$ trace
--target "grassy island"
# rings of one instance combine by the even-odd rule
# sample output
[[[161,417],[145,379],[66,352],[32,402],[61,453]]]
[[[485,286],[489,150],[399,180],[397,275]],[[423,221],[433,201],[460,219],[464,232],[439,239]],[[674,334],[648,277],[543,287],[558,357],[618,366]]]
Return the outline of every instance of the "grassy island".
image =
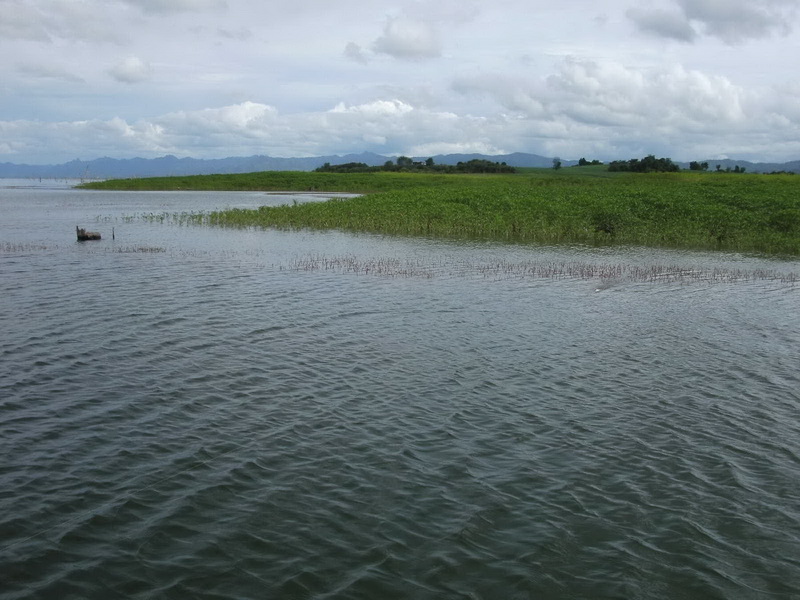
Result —
[[[251,210],[234,209],[203,215],[203,222],[224,226],[334,229],[392,234],[503,239],[541,243],[625,244],[800,255],[800,176],[682,172],[676,173],[646,173],[608,172],[604,167],[590,166],[561,169],[526,169],[514,174],[487,174],[475,175],[383,172],[373,173],[265,172],[237,175],[222,175],[116,180],[87,184],[82,187],[96,189],[157,190],[247,190],[353,192],[365,194],[359,197]]]

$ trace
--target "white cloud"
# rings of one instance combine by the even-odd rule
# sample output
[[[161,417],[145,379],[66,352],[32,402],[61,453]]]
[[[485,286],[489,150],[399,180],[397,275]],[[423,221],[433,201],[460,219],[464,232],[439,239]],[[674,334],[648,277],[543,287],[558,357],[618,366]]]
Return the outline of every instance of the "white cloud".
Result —
[[[536,4],[519,0],[480,3],[476,0],[339,1],[289,0],[0,0],[0,141],[0,161],[55,162],[81,157],[171,154],[210,157],[260,153],[280,156],[334,154],[372,150],[388,154],[432,154],[451,151],[521,151],[569,157],[628,158],[639,153],[662,152],[677,159],[723,154],[797,159],[800,119],[798,81],[788,64],[800,42],[797,14],[800,0],[618,0]],[[632,27],[644,33],[631,43]]]
[[[362,116],[367,115],[380,116],[405,114],[413,110],[413,107],[399,100],[390,100],[388,101],[380,100],[360,105],[347,107],[343,102],[339,104],[329,112],[334,113],[343,113],[356,114]]]
[[[392,17],[387,21],[382,35],[373,43],[373,50],[378,53],[386,54],[399,59],[415,60],[435,58],[441,55],[441,45],[436,31],[431,23],[406,17]]]
[[[495,111],[491,116],[475,116],[418,108],[397,100],[380,100],[358,105],[339,105],[326,111],[283,114],[266,104],[249,102],[192,111],[179,111],[132,122],[121,118],[51,123],[35,121],[0,121],[0,139],[8,140],[0,150],[0,160],[41,163],[26,157],[41,155],[41,147],[49,148],[48,162],[73,159],[78,148],[83,156],[159,156],[165,153],[209,158],[236,155],[306,156],[365,151],[423,156],[456,152],[502,153],[519,151],[566,157],[628,158],[653,153],[681,160],[708,158],[734,149],[741,158],[775,159],[788,148],[797,151],[800,137],[800,112],[795,101],[796,85],[754,97],[725,80],[674,67],[654,73],[643,73],[613,65],[568,61],[555,76],[523,87],[510,80],[477,78],[462,87],[462,93],[490,93],[499,103],[508,103],[510,112]],[[536,109],[528,113],[520,98],[527,94]],[[770,115],[765,119],[752,118],[760,114]]]
[[[107,72],[117,81],[130,84],[142,82],[148,80],[152,76],[153,70],[151,65],[134,56],[130,56],[118,63]]]
[[[454,86],[457,91],[467,94],[479,93],[493,97],[504,108],[524,117],[536,119],[568,119],[572,121],[603,126],[640,126],[646,128],[663,124],[668,120],[694,126],[699,123],[712,128],[723,123],[727,126],[744,119],[743,107],[745,92],[725,78],[709,76],[677,66],[648,70],[628,68],[616,63],[606,63],[568,58],[562,61],[556,72],[542,80],[521,81],[508,76],[492,75],[480,75],[458,80]]]
[[[634,156],[641,152],[650,153],[657,149],[678,159],[698,158],[713,149],[718,154],[723,147],[752,145],[749,156],[774,156],[776,147],[770,148],[766,140],[792,149],[798,145],[791,140],[800,133],[800,114],[792,86],[750,92],[723,77],[708,75],[676,65],[653,69],[628,68],[616,63],[602,63],[586,60],[567,59],[547,78],[523,82],[511,76],[478,75],[456,81],[455,89],[464,94],[489,96],[518,120],[516,125],[539,138],[541,146],[556,154],[573,157],[589,153],[589,148],[607,157]],[[771,114],[772,123],[759,118],[763,114]]]

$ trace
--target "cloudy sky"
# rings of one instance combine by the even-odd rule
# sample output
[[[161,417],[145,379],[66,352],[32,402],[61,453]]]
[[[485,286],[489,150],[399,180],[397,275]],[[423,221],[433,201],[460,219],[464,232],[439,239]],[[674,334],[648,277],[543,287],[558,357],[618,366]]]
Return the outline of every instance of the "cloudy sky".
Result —
[[[205,158],[254,155],[311,156],[370,151],[382,154],[423,156],[460,152],[500,153],[525,152],[565,158],[627,159],[652,153],[678,160],[729,158],[781,162],[800,158],[800,0],[490,0],[97,0],[0,0],[0,162],[43,164],[75,159],[153,157],[169,154]]]

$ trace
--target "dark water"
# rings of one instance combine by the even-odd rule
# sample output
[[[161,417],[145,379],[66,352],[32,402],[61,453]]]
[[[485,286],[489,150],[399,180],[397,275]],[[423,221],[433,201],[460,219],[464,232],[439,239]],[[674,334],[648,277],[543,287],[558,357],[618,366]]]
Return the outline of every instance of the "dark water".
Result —
[[[66,189],[0,189],[0,313],[0,599],[29,598],[800,598],[800,284],[788,282],[800,263],[732,255],[627,249],[539,248],[329,233],[222,230],[139,216],[287,201],[263,194],[91,193]],[[637,270],[672,264],[685,275],[647,280]],[[74,242],[76,224],[104,233],[100,242]],[[531,265],[552,265],[553,275],[532,275]],[[616,265],[624,268],[616,277],[601,269]]]

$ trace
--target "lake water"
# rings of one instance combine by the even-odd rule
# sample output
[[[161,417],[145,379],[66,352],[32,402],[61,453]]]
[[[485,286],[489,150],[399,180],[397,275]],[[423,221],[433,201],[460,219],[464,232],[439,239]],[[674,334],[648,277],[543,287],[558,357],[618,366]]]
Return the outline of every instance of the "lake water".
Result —
[[[180,212],[283,203],[307,198],[256,193],[114,193],[78,191],[61,184],[0,181],[0,599],[171,598],[424,598],[522,599],[545,598],[799,598],[800,585],[800,262],[742,255],[636,249],[532,246],[303,231],[235,230],[181,224]],[[75,225],[102,232],[101,241],[75,242]]]

